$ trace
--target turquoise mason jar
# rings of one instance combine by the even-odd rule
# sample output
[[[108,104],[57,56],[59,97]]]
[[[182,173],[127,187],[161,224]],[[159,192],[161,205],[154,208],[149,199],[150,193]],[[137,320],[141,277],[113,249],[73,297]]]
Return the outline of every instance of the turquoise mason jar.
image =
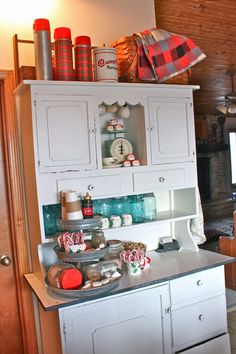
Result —
[[[151,220],[156,220],[157,216],[156,207],[156,198],[154,194],[155,193],[148,193],[143,196],[144,210],[144,217],[146,221]]]

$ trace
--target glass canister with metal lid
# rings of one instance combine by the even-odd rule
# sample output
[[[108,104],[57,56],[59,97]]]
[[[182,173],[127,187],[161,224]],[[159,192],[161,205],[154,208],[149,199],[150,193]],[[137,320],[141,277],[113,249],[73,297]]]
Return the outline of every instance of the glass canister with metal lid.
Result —
[[[102,249],[106,247],[106,239],[104,235],[104,232],[100,229],[95,229],[94,231],[93,229],[91,240],[91,247],[97,249],[99,248]]]

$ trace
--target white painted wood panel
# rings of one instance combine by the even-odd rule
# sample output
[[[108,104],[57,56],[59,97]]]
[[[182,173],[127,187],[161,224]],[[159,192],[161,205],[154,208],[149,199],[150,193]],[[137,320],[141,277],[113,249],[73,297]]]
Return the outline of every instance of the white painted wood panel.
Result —
[[[201,302],[172,311],[173,345],[176,350],[180,350],[182,349],[218,335],[227,332],[227,327],[226,306],[225,295],[220,295]],[[182,288],[183,294],[186,288]]]
[[[133,177],[134,181],[134,191],[139,192],[152,189],[153,190],[169,189],[174,187],[176,188],[185,186],[185,172],[184,167],[183,169],[179,169],[156,171],[140,172],[134,173]]]
[[[218,294],[223,293],[223,295],[225,291],[224,270],[224,266],[219,267],[210,269],[195,273],[175,279],[170,282],[171,300],[172,308],[182,307],[194,301],[200,301],[201,299],[205,299],[211,296],[215,296]]]
[[[211,340],[200,345],[194,347],[190,349],[179,352],[179,353],[184,354],[230,354],[231,352],[230,347],[229,336],[230,335],[226,334],[225,335],[215,338]]]
[[[71,97],[51,96],[47,97],[42,95],[36,98],[37,132],[37,136],[39,155],[40,172],[51,172],[76,170],[91,169],[96,167],[95,150],[95,137],[94,120],[92,98],[84,96]]]
[[[189,99],[179,99],[173,98],[164,100],[153,97],[149,98],[150,120],[151,147],[152,161],[153,164],[167,163],[189,161],[194,161],[194,142],[193,129],[191,120],[192,114],[191,107],[191,103]]]
[[[97,198],[107,196],[119,194],[121,193],[121,178],[119,174],[114,174],[112,175],[102,176],[100,175],[92,177],[90,176],[86,178],[62,179],[57,179],[57,189],[58,193],[63,190],[67,189],[71,189],[76,191],[80,194],[84,195],[87,192],[92,193],[92,196]]]
[[[91,304],[88,303],[84,306],[61,309],[60,312],[63,352],[64,354],[142,354],[147,352],[150,354],[169,354],[171,350],[170,338],[168,334],[170,329],[170,316],[168,312],[169,301],[168,300],[168,286],[165,285],[129,294]]]

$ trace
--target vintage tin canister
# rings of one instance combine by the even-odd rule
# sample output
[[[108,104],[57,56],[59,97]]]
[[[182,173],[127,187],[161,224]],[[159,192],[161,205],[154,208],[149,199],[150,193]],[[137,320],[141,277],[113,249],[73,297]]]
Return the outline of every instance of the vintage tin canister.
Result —
[[[94,81],[96,81],[117,82],[118,80],[117,68],[116,51],[114,48],[108,48],[102,47],[104,48],[94,48],[93,51],[94,73]]]

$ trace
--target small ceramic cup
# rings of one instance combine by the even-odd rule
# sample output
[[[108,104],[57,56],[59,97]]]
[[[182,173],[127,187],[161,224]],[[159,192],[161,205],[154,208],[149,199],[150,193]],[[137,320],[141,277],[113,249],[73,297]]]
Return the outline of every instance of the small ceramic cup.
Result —
[[[106,130],[109,131],[114,131],[114,126],[109,124],[108,126],[107,124]]]
[[[124,129],[124,128],[123,124],[119,123],[114,126],[115,131],[123,131]]]
[[[101,219],[101,226],[102,224],[101,228],[104,230],[105,229],[109,229],[109,219],[106,217],[105,217]]]
[[[109,125],[110,125],[114,126],[118,124],[118,120],[114,118],[115,119],[111,119],[108,124]]]
[[[133,154],[129,154],[126,156],[126,160],[130,161],[134,161],[135,159],[135,155]]]
[[[138,160],[133,160],[132,162],[132,166],[136,167],[134,166],[140,166],[140,161]]]
[[[110,218],[110,225],[112,228],[116,228],[121,226],[121,217],[117,215],[112,215]]]
[[[131,162],[127,160],[126,159],[123,163],[123,166],[126,167],[130,167],[131,166]]]
[[[104,104],[100,104],[98,108],[99,110],[99,116],[101,116],[105,114],[106,112],[106,106]]]
[[[106,109],[108,111],[106,112],[113,113],[117,112],[118,108],[118,106],[115,102],[114,104],[108,105]]]
[[[128,105],[123,105],[125,106],[119,106],[118,111],[117,113],[119,117],[126,119],[129,118],[130,114],[130,109]]]
[[[132,215],[127,213],[123,213],[121,217],[123,227],[124,226],[128,226],[132,224]]]

